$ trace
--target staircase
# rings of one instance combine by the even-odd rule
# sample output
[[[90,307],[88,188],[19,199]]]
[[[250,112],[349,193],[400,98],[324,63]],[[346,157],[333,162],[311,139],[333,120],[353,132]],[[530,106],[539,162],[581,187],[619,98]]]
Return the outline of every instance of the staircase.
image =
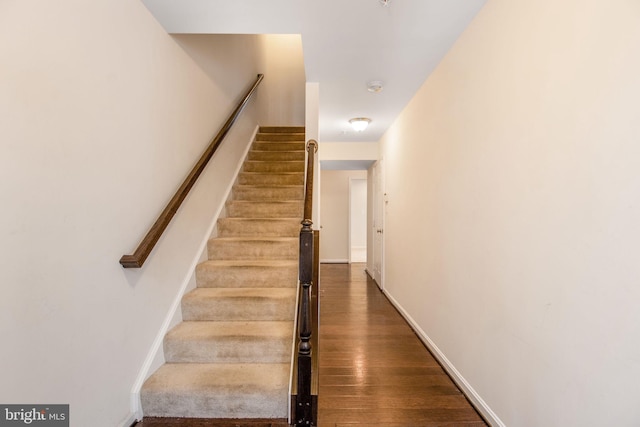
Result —
[[[208,260],[198,265],[196,272],[197,287],[183,296],[181,305],[183,321],[167,333],[164,340],[165,363],[145,383],[141,391],[142,405],[145,417],[225,418],[288,418],[288,391],[298,268],[298,237],[303,207],[304,159],[304,127],[262,127],[256,137],[226,207],[226,217],[218,219],[216,236],[208,242]]]

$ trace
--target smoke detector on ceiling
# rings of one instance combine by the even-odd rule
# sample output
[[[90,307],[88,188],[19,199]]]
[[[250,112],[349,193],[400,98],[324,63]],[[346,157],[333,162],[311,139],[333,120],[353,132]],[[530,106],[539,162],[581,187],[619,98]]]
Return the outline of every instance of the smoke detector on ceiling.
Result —
[[[378,93],[382,91],[383,89],[383,82],[381,81],[375,80],[377,81],[371,81],[367,83],[367,90],[370,92],[374,93]]]

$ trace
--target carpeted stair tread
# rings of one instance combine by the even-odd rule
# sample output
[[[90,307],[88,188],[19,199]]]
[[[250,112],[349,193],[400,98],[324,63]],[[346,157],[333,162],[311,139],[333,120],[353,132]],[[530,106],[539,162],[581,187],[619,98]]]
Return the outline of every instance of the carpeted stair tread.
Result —
[[[216,238],[210,240],[227,241],[253,242],[257,244],[261,242],[289,242],[293,239],[294,240],[296,239],[292,237],[228,237],[224,238],[220,237]]]
[[[286,133],[284,132],[293,133],[298,133],[305,134],[305,126],[263,126],[259,128],[259,133]]]
[[[301,222],[299,218],[222,218],[218,220],[217,227],[218,237],[224,237],[259,236],[266,237],[270,236],[275,237],[294,237],[298,235],[301,227]]]
[[[222,238],[216,238],[209,240],[208,245],[209,259],[226,260],[235,259],[239,260],[278,259],[292,260],[298,258],[298,239],[287,237],[267,237],[263,238],[251,237],[226,237]]]
[[[256,141],[253,146],[253,149],[259,151],[305,151],[305,142],[301,140],[302,141]]]
[[[305,134],[305,126],[262,126],[259,128],[259,132],[264,133],[281,133],[285,132],[294,133],[300,133]]]
[[[305,151],[301,150],[289,151],[258,150],[250,150],[248,154],[248,159],[250,160],[273,161],[277,160],[286,161],[291,161],[295,160],[300,161],[305,161]]]
[[[199,264],[196,269],[196,278],[198,287],[260,287],[264,288],[285,287],[295,287],[297,283],[298,271],[298,260],[233,260],[209,260]]]
[[[219,237],[240,237],[259,236],[266,237],[270,236],[275,237],[294,237],[298,235],[301,227],[301,222],[299,218],[223,218],[218,220],[217,230]]]
[[[199,265],[209,265],[213,268],[235,267],[246,268],[257,267],[266,268],[289,267],[298,267],[298,263],[297,260],[207,260]],[[244,239],[254,239],[253,237],[249,238]],[[290,237],[285,238],[290,240]]]
[[[236,185],[233,190],[234,200],[259,201],[288,201],[303,200],[304,196],[304,190],[302,186],[298,185]]]
[[[305,138],[305,134],[301,133],[262,133],[258,132],[256,136],[256,141],[295,141],[304,143]]]
[[[304,163],[299,161],[269,161],[249,160],[244,163],[243,170],[249,172],[273,172],[277,173],[284,172],[304,172]]]
[[[274,321],[279,320],[292,320],[294,315],[296,291],[296,287],[280,288],[261,288],[243,287],[219,288],[197,287],[183,296],[182,301],[182,312],[183,320],[190,321],[226,320],[231,321],[262,320]]]
[[[273,185],[303,185],[304,181],[304,173],[299,172],[283,173],[269,173],[247,172],[241,172],[238,177],[238,184],[254,185],[258,184]]]
[[[277,364],[201,364],[197,363],[179,364],[168,363],[162,366],[145,384],[142,390],[141,397],[145,415],[151,417],[238,418],[287,418],[289,363]]]
[[[287,363],[291,356],[291,342],[293,331],[293,321],[184,321],[175,327],[165,336],[164,345],[165,360],[169,363]]]
[[[287,201],[277,201],[279,200],[267,201],[233,200],[226,204],[227,216],[236,218],[240,217],[249,218],[280,218],[284,217],[291,218],[296,217],[301,219],[304,207],[303,200]]]

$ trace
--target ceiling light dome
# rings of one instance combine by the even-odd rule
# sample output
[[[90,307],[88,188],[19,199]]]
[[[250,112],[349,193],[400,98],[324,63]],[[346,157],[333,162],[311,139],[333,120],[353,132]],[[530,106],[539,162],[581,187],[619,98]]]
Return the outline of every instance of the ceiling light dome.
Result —
[[[360,132],[364,131],[367,127],[368,125],[371,121],[371,119],[362,117],[358,117],[360,118],[354,118],[349,120],[349,122],[355,131]]]

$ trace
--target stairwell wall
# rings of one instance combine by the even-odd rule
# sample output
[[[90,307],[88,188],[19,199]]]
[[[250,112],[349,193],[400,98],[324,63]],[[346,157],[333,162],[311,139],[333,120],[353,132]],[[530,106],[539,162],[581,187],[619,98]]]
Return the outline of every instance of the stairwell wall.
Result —
[[[640,126],[638,100],[640,96],[640,7],[636,1],[557,1],[490,0],[381,140],[386,169],[385,290],[468,390],[495,426],[639,426],[640,410],[636,402],[640,369],[639,250],[640,234]]]
[[[0,2],[0,199],[4,202],[0,214],[0,284],[0,336],[3,342],[0,363],[2,370],[1,403],[70,403],[71,426],[110,426],[131,424],[130,390],[180,286],[192,275],[191,267],[216,211],[224,202],[225,192],[261,115],[255,103],[249,106],[189,196],[142,269],[125,271],[118,263],[120,256],[133,250],[259,71],[259,45],[245,39],[222,39],[218,51],[213,53],[219,66],[214,72],[204,71],[154,19],[140,2],[126,0],[62,1],[52,2],[28,0]]]
[[[264,87],[257,97],[257,101],[261,114],[260,118],[261,124],[272,126],[305,126],[305,103],[306,81],[303,53],[302,40],[300,34],[262,34],[257,36],[260,42],[260,67],[265,74]]]
[[[259,90],[255,95],[255,101],[259,114],[258,121],[265,126],[305,126],[305,74],[301,36],[294,34],[175,34],[173,37],[214,82],[220,72],[228,68],[227,61],[220,58],[231,58],[239,69],[257,70],[265,76]],[[234,96],[232,87],[219,87],[230,96]]]

